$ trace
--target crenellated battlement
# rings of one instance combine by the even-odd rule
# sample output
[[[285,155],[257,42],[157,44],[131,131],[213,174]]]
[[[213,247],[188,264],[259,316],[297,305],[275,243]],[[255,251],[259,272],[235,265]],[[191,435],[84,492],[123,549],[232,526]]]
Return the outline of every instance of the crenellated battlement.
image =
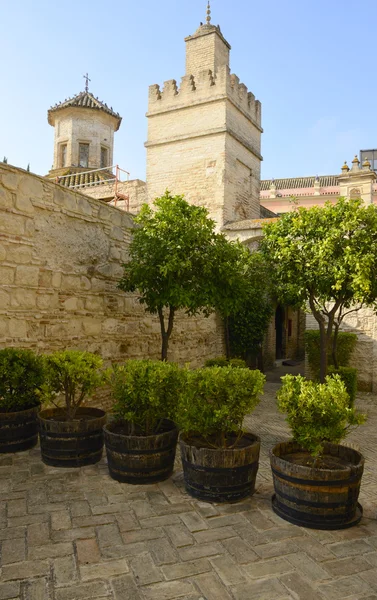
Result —
[[[149,114],[159,113],[170,108],[182,108],[187,105],[219,99],[227,98],[260,127],[261,123],[261,104],[236,75],[231,73],[228,65],[222,65],[215,74],[209,69],[201,71],[196,75],[186,75],[182,77],[180,87],[174,79],[165,81],[162,89],[156,84],[149,87]]]

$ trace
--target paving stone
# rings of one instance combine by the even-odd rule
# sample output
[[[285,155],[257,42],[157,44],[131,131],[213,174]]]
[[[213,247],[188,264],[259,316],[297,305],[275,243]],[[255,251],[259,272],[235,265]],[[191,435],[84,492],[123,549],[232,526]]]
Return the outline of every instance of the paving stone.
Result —
[[[11,517],[23,516],[26,515],[27,510],[26,509],[26,499],[18,499],[16,500],[10,500],[7,504],[7,514],[8,518]]]
[[[113,590],[114,594],[115,600],[141,600],[141,596],[135,583],[131,575],[128,575],[111,580],[111,586]]]
[[[140,526],[138,522],[132,514],[122,514],[120,515],[116,515],[116,520],[118,524],[120,532],[126,532],[140,529]]]
[[[128,513],[130,510],[128,503],[125,502],[120,504],[112,504],[100,505],[92,506],[92,511],[93,515],[109,514],[122,513]]]
[[[241,526],[248,522],[243,514],[239,513],[227,515],[221,516],[217,516],[206,520],[210,528],[217,528],[236,525],[240,525]]]
[[[55,592],[55,600],[76,600],[96,598],[103,597],[107,597],[107,587],[105,583],[98,581],[94,582],[86,583],[77,583],[72,586],[62,588],[58,588]]]
[[[14,582],[9,582],[7,583],[0,583],[0,600],[6,600],[13,599],[18,597],[20,592],[20,583]]]
[[[114,524],[110,524],[108,525],[104,525],[96,528],[99,544],[101,548],[110,546],[122,544],[122,539],[120,535],[118,527]]]
[[[125,544],[132,543],[154,539],[162,538],[165,536],[164,532],[162,528],[148,528],[150,529],[145,529],[130,531],[122,533],[122,537]]]
[[[89,539],[80,539],[76,541],[76,548],[79,565],[83,565],[87,564],[98,563],[100,560],[101,556],[96,538],[91,538]]]
[[[259,578],[268,576],[273,575],[273,576],[283,574],[292,571],[294,568],[290,562],[285,558],[279,558],[281,557],[264,560],[259,560],[250,564],[244,565],[243,569],[250,577],[255,578]]]
[[[143,594],[147,600],[171,600],[176,598],[180,598],[188,595],[195,591],[193,587],[192,583],[184,581],[170,581],[172,582],[157,583],[151,586],[145,587],[143,589]]]
[[[179,515],[181,519],[187,528],[191,532],[196,532],[208,529],[209,527],[208,523],[199,515],[195,512],[188,512]]]
[[[130,507],[134,512],[135,513],[137,518],[141,519],[156,516],[156,514],[153,508],[149,503],[144,500],[137,500],[139,501],[134,501],[130,503]]]
[[[356,594],[360,596],[373,592],[373,589],[357,575],[352,575],[352,576],[339,579],[332,583],[319,585],[318,589],[324,596],[328,600],[337,600],[349,597],[353,594]],[[305,595],[305,600],[310,600],[306,597]]]
[[[46,503],[44,504],[40,503],[40,504],[29,506],[29,514],[39,514],[52,513],[52,514],[56,512],[57,513],[66,511],[66,508],[65,503]]]
[[[321,566],[317,564],[314,560],[303,553],[298,553],[296,554],[291,554],[286,558],[294,567],[310,581],[317,582],[325,580],[330,578],[329,573]]]
[[[207,559],[200,559],[193,561],[188,561],[183,563],[179,563],[174,565],[164,566],[160,568],[167,580],[172,580],[189,577],[202,573],[207,572],[212,570],[211,565]]]
[[[270,543],[261,545],[257,545],[253,547],[254,552],[261,558],[271,558],[275,557],[284,556],[288,554],[292,554],[296,553],[299,549],[295,541],[287,540],[282,541]]]
[[[257,600],[279,600],[284,597],[286,597],[286,591],[282,584],[275,578],[266,580],[264,579],[255,580],[251,582],[237,586],[232,590],[235,600],[249,600],[254,597]],[[302,596],[306,600],[306,597]]]
[[[163,576],[161,570],[156,567],[150,555],[149,554],[145,554],[139,557],[136,557],[130,560],[130,566],[134,574],[136,581],[138,585],[145,585],[153,583],[163,581]]]
[[[51,514],[51,525],[52,529],[56,531],[70,529],[72,525],[71,521],[71,517],[67,509],[63,509],[65,510],[60,510]]]
[[[235,562],[228,556],[223,555],[215,558],[211,558],[211,563],[214,567],[218,575],[225,585],[229,586],[236,585],[245,581],[245,577],[240,570]]]
[[[377,567],[377,552],[372,552],[374,553],[366,554],[362,557],[372,566],[373,566]]]
[[[175,524],[180,524],[181,521],[178,515],[172,514],[174,515],[167,515],[154,517],[140,520],[140,526],[143,528],[151,528],[167,526]]]
[[[1,573],[1,577],[3,581],[26,579],[43,576],[49,574],[50,568],[48,561],[25,561],[17,563],[10,565],[3,565]]]
[[[258,555],[252,550],[250,545],[243,540],[238,538],[230,538],[222,541],[222,544],[225,548],[232,556],[235,560],[237,564],[242,564],[253,563],[254,561],[259,559]]]
[[[371,552],[373,548],[367,541],[363,540],[352,540],[329,545],[328,548],[338,557],[356,556],[357,555],[366,553]]]
[[[237,537],[237,535],[233,528],[229,527],[223,527],[216,529],[210,529],[205,531],[201,531],[193,534],[195,538],[198,543],[208,543],[212,542],[233,537]]]
[[[72,528],[81,527],[79,528],[88,527],[95,527],[101,525],[110,524],[116,521],[114,514],[105,514],[101,515],[96,515],[84,517],[76,517],[72,518]]]
[[[33,581],[29,581],[26,588],[27,592],[27,600],[51,600],[52,596],[50,589],[50,583],[48,579],[44,578],[34,579]]]
[[[176,552],[168,540],[160,538],[160,539],[152,540],[145,542],[149,550],[152,554],[154,560],[157,565],[171,564],[178,561],[178,556]]]
[[[27,542],[29,546],[40,546],[45,544],[49,542],[50,538],[50,532],[49,527],[47,523],[39,523],[37,524],[33,524],[28,526],[27,533]]]
[[[195,540],[194,539],[187,529],[185,525],[173,525],[165,527],[165,530],[167,533],[174,546],[178,548],[186,546],[193,545]]]
[[[360,577],[370,585],[373,590],[377,591],[377,570],[372,568],[373,569],[360,573]]]
[[[310,585],[299,573],[291,573],[279,577],[280,582],[286,587],[288,591],[292,593],[293,596],[297,596],[306,600],[320,600],[324,597],[318,591],[318,589],[314,589],[314,586]],[[339,596],[337,600],[340,600],[341,596]]]
[[[31,546],[28,551],[28,560],[41,560],[51,558],[55,558],[64,556],[73,555],[73,544],[69,542],[64,542],[55,544],[49,543],[42,546]]]
[[[18,538],[16,539],[3,541],[1,545],[1,557],[0,564],[3,566],[7,564],[24,561],[26,557],[26,553],[25,538]]]
[[[78,517],[87,516],[91,515],[91,510],[89,504],[86,500],[82,500],[80,501],[74,501],[70,502],[69,509],[72,517]]]
[[[193,560],[197,558],[207,557],[224,554],[225,552],[224,548],[218,543],[214,543],[210,544],[204,544],[192,546],[184,548],[179,548],[178,551],[180,558],[184,561],[189,560]]]
[[[57,558],[52,561],[54,581],[56,586],[62,586],[67,585],[71,583],[77,579],[77,572],[75,559],[73,555],[71,556],[66,556]],[[97,578],[98,576],[98,570],[97,572]]]
[[[0,542],[4,541],[5,540],[12,540],[20,538],[25,538],[26,531],[27,531],[26,527],[7,527],[9,528],[0,529]]]
[[[357,556],[351,558],[347,558],[330,561],[323,563],[323,567],[334,577],[345,576],[359,573],[359,572],[370,569],[372,565],[368,561],[368,555],[364,555],[363,557]],[[376,564],[377,567],[377,561]]]
[[[57,531],[52,532],[51,537],[54,542],[72,542],[79,539],[87,539],[95,536],[95,529],[92,527],[80,527],[78,528],[74,528],[65,530]]]
[[[107,547],[102,549],[101,554],[104,559],[119,558],[125,558],[139,555],[145,553],[147,550],[147,545],[143,542],[135,542],[137,543],[126,544],[118,546],[113,546]]]
[[[220,580],[215,574],[211,573],[206,573],[206,574],[195,576],[195,583],[203,594],[206,600],[232,600],[232,597]]]
[[[49,520],[49,513],[43,513],[41,514],[30,514],[23,516],[18,517],[8,518],[8,527],[13,527],[26,526],[34,524],[39,525],[45,523]]]
[[[295,544],[297,544],[298,548],[305,552],[315,560],[319,562],[324,561],[330,560],[335,558],[335,555],[328,547],[313,539],[309,537],[300,537],[295,540]]]
[[[100,577],[104,579],[108,579],[117,575],[122,575],[128,573],[129,569],[127,561],[124,559],[118,559],[120,560],[103,561],[98,564],[92,564],[88,565],[80,566],[80,574],[82,581],[85,581],[93,579],[98,579],[100,575]]]

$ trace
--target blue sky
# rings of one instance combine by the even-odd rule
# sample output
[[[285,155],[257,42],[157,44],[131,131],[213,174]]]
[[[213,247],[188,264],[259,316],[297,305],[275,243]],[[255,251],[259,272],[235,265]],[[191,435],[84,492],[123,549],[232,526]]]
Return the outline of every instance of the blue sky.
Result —
[[[174,78],[179,81],[184,74],[185,36],[192,34],[205,18],[206,0],[144,0],[140,1],[66,0],[58,3],[45,0],[0,1],[0,160],[5,154],[9,163],[25,168],[29,162],[33,172],[45,175],[52,166],[53,144],[53,128],[47,124],[47,108],[85,89],[83,75],[87,70],[91,79],[90,91],[122,115],[123,122],[115,138],[115,161],[131,173],[132,178],[145,178],[146,111],[149,85]],[[262,178],[338,173],[344,160],[350,161],[360,148],[377,148],[377,122],[374,108],[377,84],[375,72],[377,2],[358,3],[353,0],[271,0],[264,2],[253,0],[212,0],[212,23],[221,25],[222,32],[231,45],[231,68],[262,103],[263,134],[262,141]]]

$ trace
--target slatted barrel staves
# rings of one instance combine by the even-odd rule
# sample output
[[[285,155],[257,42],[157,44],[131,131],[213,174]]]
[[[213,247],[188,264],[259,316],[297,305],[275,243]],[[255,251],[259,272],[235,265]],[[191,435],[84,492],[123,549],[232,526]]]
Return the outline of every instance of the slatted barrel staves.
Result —
[[[37,418],[39,407],[35,407],[23,411],[13,412],[12,413],[0,412],[0,454],[5,453],[12,453],[26,450],[35,446],[38,441],[38,423]]]
[[[243,444],[239,447],[230,449],[223,449],[200,447],[190,444],[189,439],[180,434],[180,445],[186,490],[189,494],[198,499],[209,502],[236,502],[254,493],[257,473],[259,464],[260,446],[260,437],[250,433],[245,433],[242,439]]]
[[[330,443],[325,444],[325,455],[340,459],[339,468],[330,469],[309,467],[286,460],[287,455],[298,453],[302,450],[299,445],[293,442],[279,443],[271,450],[270,455],[275,493],[272,500],[273,510],[283,519],[300,526],[318,529],[341,529],[350,527],[357,524],[360,520],[362,515],[362,508],[358,502],[361,481],[364,465],[364,459],[361,454],[352,448]]]

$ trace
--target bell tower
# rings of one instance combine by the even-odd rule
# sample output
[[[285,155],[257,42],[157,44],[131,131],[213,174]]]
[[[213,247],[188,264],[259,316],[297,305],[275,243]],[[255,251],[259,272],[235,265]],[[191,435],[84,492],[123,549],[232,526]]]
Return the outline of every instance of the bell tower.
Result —
[[[147,182],[148,200],[150,204],[167,189],[174,194],[184,194],[187,200],[196,205],[205,206],[220,228],[227,223],[260,217],[259,193],[261,153],[261,104],[235,74],[230,73],[229,63],[231,47],[223,35],[219,26],[212,25],[210,7],[208,2],[206,23],[201,25],[194,34],[186,38],[186,71],[179,86],[175,80],[166,81],[162,89],[156,84],[149,88],[147,158]]]

